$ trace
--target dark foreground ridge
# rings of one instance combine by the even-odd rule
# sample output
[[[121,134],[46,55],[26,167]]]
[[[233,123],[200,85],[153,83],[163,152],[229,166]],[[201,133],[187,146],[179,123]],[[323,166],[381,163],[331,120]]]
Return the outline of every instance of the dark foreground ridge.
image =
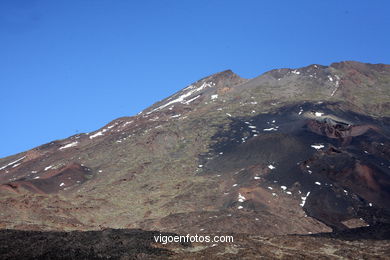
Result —
[[[271,237],[266,237],[243,234],[235,234],[233,243],[207,244],[192,243],[194,244],[175,243],[164,245],[154,242],[153,236],[164,235],[176,235],[172,233],[162,233],[155,231],[129,230],[123,229],[118,230],[108,229],[100,231],[46,232],[33,231],[5,230],[0,231],[0,259],[117,259],[237,259],[237,252],[241,259],[288,259],[292,257],[296,259],[318,259],[318,257],[326,257],[326,259],[335,259],[342,258],[351,259],[360,257],[365,258],[385,259],[389,252],[389,241],[384,239],[390,239],[390,225],[383,225],[374,227],[352,229],[347,232],[339,233],[325,233],[307,236],[297,235],[290,235]]]
[[[338,232],[325,233],[321,233],[309,235],[313,237],[334,238],[351,241],[358,240],[390,240],[390,224],[379,224],[373,226],[354,228]]]
[[[159,236],[161,232],[154,231],[106,229],[102,231],[94,231],[52,232],[29,231],[11,230],[4,230],[0,231],[0,259],[155,259],[161,257],[168,257],[174,253],[170,250],[154,244],[154,236]],[[176,247],[186,247],[186,244],[176,244]],[[176,235],[172,233],[162,233],[162,235]]]

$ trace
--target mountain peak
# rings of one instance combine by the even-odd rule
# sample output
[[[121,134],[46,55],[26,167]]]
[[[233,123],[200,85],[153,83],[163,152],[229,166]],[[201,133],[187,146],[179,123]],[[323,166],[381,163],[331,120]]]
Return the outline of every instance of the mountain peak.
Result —
[[[161,101],[156,103],[152,106],[144,111],[148,114],[168,107],[175,104],[176,105],[182,104],[183,105],[188,105],[198,98],[198,101],[205,99],[213,99],[218,97],[218,95],[223,94],[229,91],[233,87],[244,83],[249,80],[240,77],[231,70],[226,70],[221,72],[210,75],[199,80],[179,91],[173,95]]]
[[[240,77],[240,76],[233,72],[232,70],[228,69],[205,77],[201,79],[194,83],[193,84],[195,85],[199,83],[202,83],[206,81],[213,82],[217,87],[221,85],[234,85],[241,82],[245,81],[245,79]]]

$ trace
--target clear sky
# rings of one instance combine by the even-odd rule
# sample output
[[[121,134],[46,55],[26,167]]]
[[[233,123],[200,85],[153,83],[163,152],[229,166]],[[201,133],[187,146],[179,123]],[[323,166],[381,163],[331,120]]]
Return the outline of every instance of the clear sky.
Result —
[[[313,63],[327,65],[335,61],[352,60],[374,63],[390,63],[390,1],[386,0],[284,0],[254,1],[242,0],[126,0],[0,0],[0,158],[58,139],[65,138],[76,133],[96,130],[115,118],[134,115],[151,104],[172,94],[189,84],[205,76],[230,68],[242,77],[252,78],[274,68],[306,66]]]

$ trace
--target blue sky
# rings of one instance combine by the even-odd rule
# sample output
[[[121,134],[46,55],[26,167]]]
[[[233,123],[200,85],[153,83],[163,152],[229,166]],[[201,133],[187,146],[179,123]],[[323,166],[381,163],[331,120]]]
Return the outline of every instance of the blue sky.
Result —
[[[58,139],[65,138],[76,133],[96,130],[115,118],[134,115],[151,104],[172,94],[194,81],[210,74],[229,69],[246,78],[254,77],[274,68],[306,66],[313,63],[327,65],[335,61],[352,60],[374,63],[390,63],[390,1],[370,0],[285,1],[171,0],[140,1],[76,0],[0,0],[0,7],[0,142],[0,158]]]

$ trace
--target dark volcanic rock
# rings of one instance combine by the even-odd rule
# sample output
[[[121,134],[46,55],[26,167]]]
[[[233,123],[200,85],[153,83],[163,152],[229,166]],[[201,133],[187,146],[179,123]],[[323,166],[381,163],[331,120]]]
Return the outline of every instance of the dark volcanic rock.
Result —
[[[46,232],[28,231],[6,230],[0,231],[0,259],[158,259],[172,255],[174,252],[160,245],[155,245],[154,236],[159,236],[161,233],[156,231],[128,230],[120,230],[108,229],[103,231],[73,232]],[[178,243],[174,246],[184,248],[190,244],[180,244]],[[164,235],[176,235],[171,233],[162,233]]]
[[[115,230],[111,229],[100,231],[76,232],[40,232],[9,230],[0,230],[0,259],[143,259],[292,259],[382,259],[387,259],[389,248],[389,230],[389,226],[377,226],[365,228],[358,228],[340,233],[323,233],[307,236],[297,235],[266,237],[256,235],[234,234],[234,240],[228,243],[208,244],[195,243],[189,244],[175,243],[164,245],[153,242],[153,236],[159,236],[161,232],[136,230]],[[162,235],[175,235],[171,233],[162,233]]]
[[[241,186],[268,186],[276,192],[275,185],[294,192],[301,198],[303,208],[308,215],[317,219],[334,229],[338,230],[347,228],[342,222],[356,218],[363,218],[367,224],[374,224],[379,220],[390,224],[390,203],[390,171],[387,165],[388,162],[381,153],[369,153],[361,150],[363,140],[371,140],[370,144],[365,143],[367,150],[374,151],[377,145],[389,148],[390,144],[388,125],[382,121],[342,109],[342,105],[322,103],[318,104],[306,104],[302,105],[283,107],[273,113],[243,118],[235,118],[228,129],[216,134],[213,138],[216,142],[211,151],[200,158],[205,174],[227,173],[257,167],[254,174],[238,174],[235,183]],[[251,199],[251,210],[261,210],[267,204],[265,200]],[[253,183],[253,178],[265,179],[262,185]],[[377,207],[384,210],[378,215]],[[243,206],[249,205],[247,201]]]

